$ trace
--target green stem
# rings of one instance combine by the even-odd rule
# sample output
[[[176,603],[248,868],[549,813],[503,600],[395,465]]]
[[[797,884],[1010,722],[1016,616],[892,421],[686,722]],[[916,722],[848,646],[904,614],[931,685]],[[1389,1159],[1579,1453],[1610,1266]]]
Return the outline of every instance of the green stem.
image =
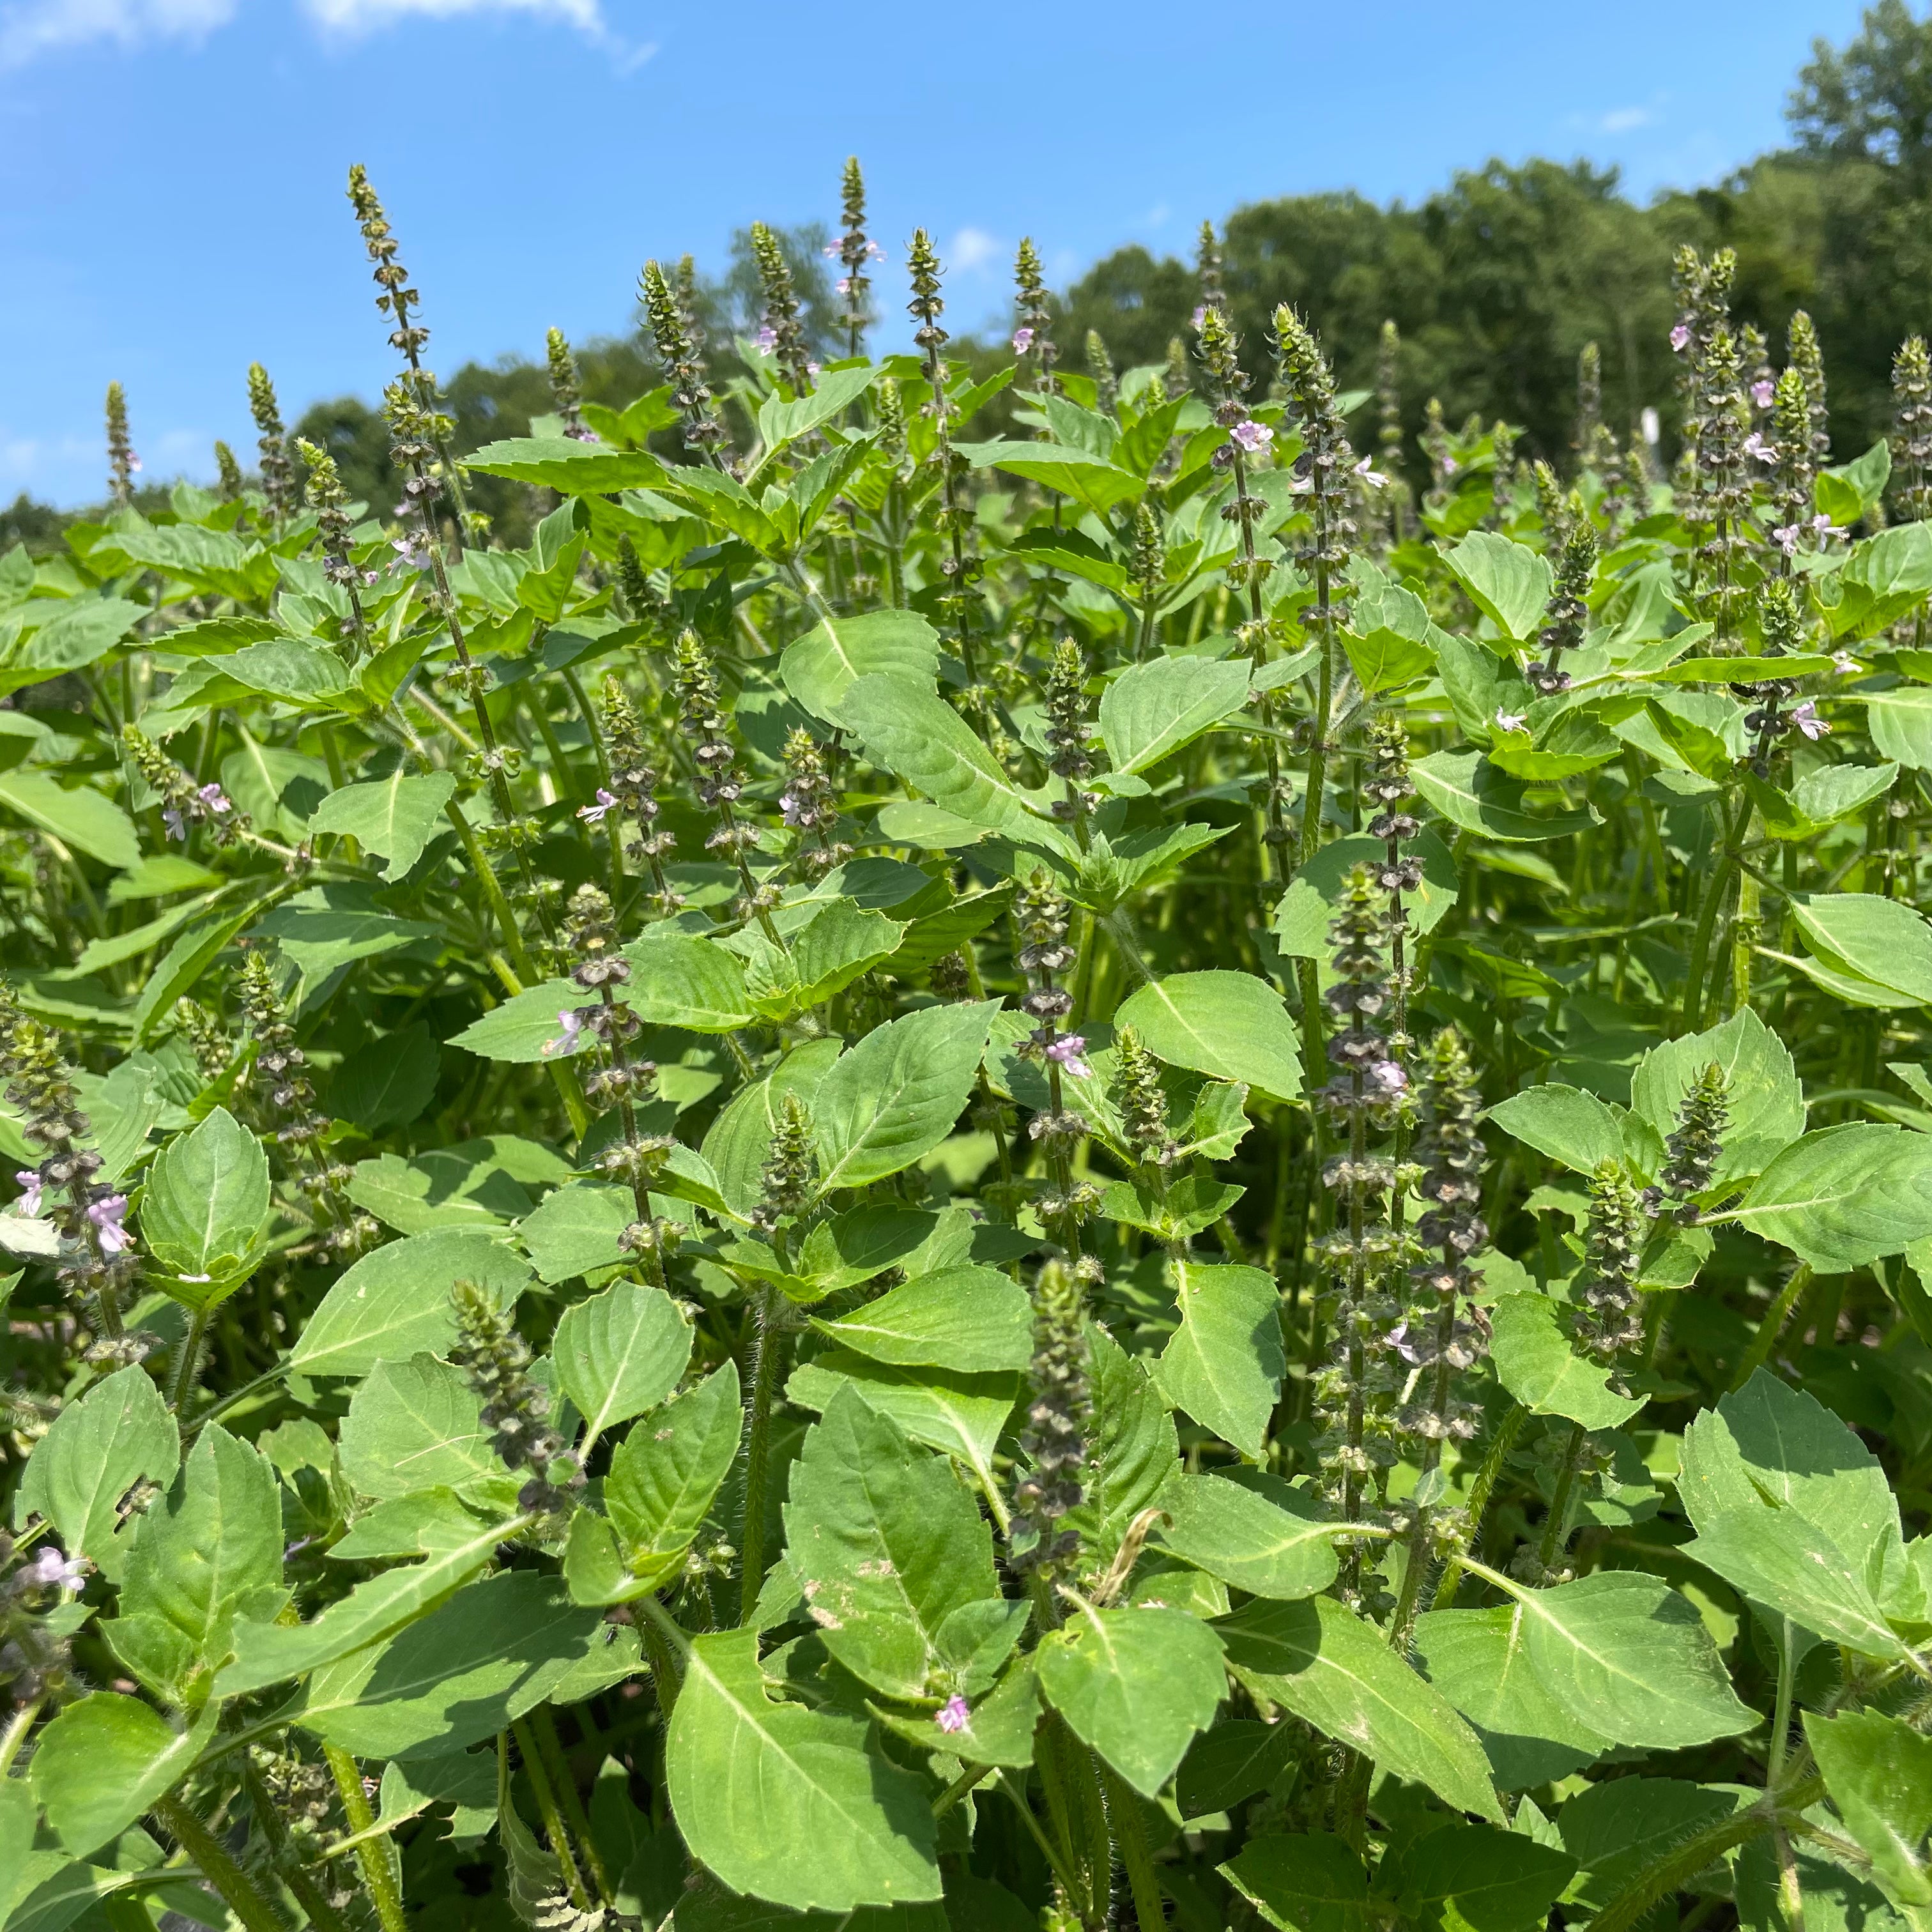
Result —
[[[1014,1773],[1003,1771],[1000,1777],[1000,1786],[1015,1807],[1058,1883],[1070,1900],[1078,1900],[1082,1890],[1064,1858],[1046,1833],[1027,1801],[1023,1786],[1016,1789]]]
[[[783,1351],[783,1337],[773,1321],[775,1290],[761,1289],[757,1307],[757,1352],[746,1441],[746,1489],[742,1530],[741,1624],[750,1622],[764,1581],[765,1496],[768,1469],[770,1425]]]
[[[1626,1932],[1660,1899],[1678,1889],[1730,1850],[1772,1828],[1773,1816],[1756,1808],[1727,1817],[1694,1835],[1641,1871],[1591,1922],[1592,1932]]]
[[[1111,1836],[1127,1879],[1134,1911],[1141,1932],[1161,1932],[1165,1924],[1164,1908],[1136,1794],[1118,1774],[1102,1764],[1100,1770]]]
[[[523,1757],[524,1767],[552,1852],[558,1860],[568,1896],[579,1912],[587,1912],[590,1908],[590,1899],[540,1749],[526,1718],[513,1720],[512,1730]]]
[[[170,1408],[178,1418],[192,1392],[199,1375],[202,1354],[212,1311],[205,1306],[194,1311],[172,1369],[167,1400]]]
[[[1730,805],[1726,801],[1721,820],[1721,862],[1714,869],[1701,905],[1693,938],[1678,1028],[1679,1033],[1695,1032],[1702,1024],[1702,998],[1707,962],[1717,921],[1738,865],[1738,854],[1735,849],[1742,820],[1751,808],[1748,796],[1739,801],[1738,825],[1732,826]]]
[[[584,1856],[592,1886],[605,1907],[615,1909],[616,1895],[562,1746],[550,1705],[538,1705],[528,1721],[537,1739],[551,1784],[558,1796],[568,1828]]]
[[[275,1856],[274,1870],[317,1932],[348,1932],[347,1923],[294,1852],[273,1798],[254,1762],[244,1756],[242,1778],[250,1809]]]
[[[1470,1490],[1467,1508],[1472,1545],[1480,1542],[1483,1516],[1505,1459],[1529,1412],[1520,1402],[1512,1408],[1499,1427]],[[1462,1559],[1451,1558],[1432,1599],[1432,1609],[1441,1610],[1452,1607],[1466,1566]]]
[[[21,1707],[9,1720],[4,1731],[0,1731],[0,1777],[3,1777],[26,1742],[41,1707],[40,1700],[36,1700]]]
[[[1767,1310],[1735,1374],[1731,1385],[1732,1390],[1741,1390],[1754,1372],[1767,1362],[1797,1301],[1811,1280],[1813,1271],[1809,1264],[1800,1264]]]
[[[162,1798],[152,1807],[154,1815],[184,1851],[192,1856],[202,1876],[212,1885],[248,1932],[286,1932],[286,1923],[278,1910],[217,1838],[179,1797],[171,1795]],[[385,1932],[404,1932],[399,1916],[395,1928],[385,1924]]]
[[[373,1839],[357,1846],[356,1855],[363,1880],[383,1932],[409,1932],[389,1846]],[[324,1744],[324,1756],[332,1775],[352,1833],[369,1832],[376,1822],[352,1756],[338,1746]]]
[[[1550,1570],[1568,1541],[1568,1521],[1576,1475],[1588,1433],[1581,1424],[1573,1424],[1538,1548],[1538,1564],[1545,1572]]]

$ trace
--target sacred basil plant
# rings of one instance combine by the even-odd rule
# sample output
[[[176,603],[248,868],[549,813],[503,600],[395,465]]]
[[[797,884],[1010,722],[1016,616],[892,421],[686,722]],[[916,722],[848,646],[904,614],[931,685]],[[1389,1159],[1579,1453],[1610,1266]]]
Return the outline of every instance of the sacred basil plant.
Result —
[[[394,359],[392,494],[352,502],[327,451],[286,434],[268,374],[249,371],[260,462],[137,511],[127,398],[109,391],[112,506],[47,554],[0,557],[0,1140],[7,1158],[0,1604],[0,1927],[94,1928],[1049,1928],[1924,1932],[1932,1896],[1932,932],[1922,913],[1932,753],[1932,362],[1916,338],[1898,352],[1896,435],[1866,451],[1834,447],[1825,370],[1803,315],[1778,345],[1731,311],[1732,257],[1679,256],[1674,439],[1602,421],[1596,348],[1580,357],[1574,446],[1536,452],[1504,422],[1405,430],[1393,328],[1378,391],[1341,394],[1306,319],[1238,338],[1209,230],[1192,332],[1162,365],[1116,369],[1103,340],[1055,343],[1056,305],[1022,244],[1010,355],[949,356],[945,266],[924,232],[880,249],[854,163],[845,177],[836,326],[817,326],[782,237],[754,228],[763,325],[706,340],[689,262],[644,267],[641,314],[663,380],[620,408],[587,400],[569,344],[550,338],[554,410],[528,435],[458,454],[428,364],[424,302],[362,170],[350,186]],[[510,490],[535,529],[512,548],[476,504]]]

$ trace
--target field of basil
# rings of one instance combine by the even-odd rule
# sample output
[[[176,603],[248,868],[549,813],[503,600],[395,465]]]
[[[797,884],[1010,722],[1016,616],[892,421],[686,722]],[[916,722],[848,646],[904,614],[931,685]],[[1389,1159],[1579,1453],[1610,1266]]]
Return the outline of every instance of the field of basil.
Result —
[[[1208,235],[1192,335],[1156,368],[1062,367],[1034,254],[1022,247],[1011,364],[977,382],[946,354],[943,266],[922,232],[889,275],[847,174],[840,340],[813,345],[778,240],[754,230],[767,310],[754,338],[706,344],[679,271],[646,265],[641,292],[664,382],[620,411],[583,401],[568,344],[552,336],[553,417],[454,460],[413,284],[367,178],[350,182],[393,346],[394,503],[350,503],[326,452],[286,437],[259,368],[260,472],[137,513],[123,403],[109,395],[116,507],[50,556],[0,557],[0,1142],[16,1174],[0,1290],[0,1928],[431,1928],[1404,1932],[1924,1932],[1931,1918],[1932,1246],[1932,931],[1920,914],[1932,793],[1932,360],[1903,344],[1891,440],[1835,452],[1816,342],[1801,314],[1783,356],[1730,314],[1730,257],[1678,258],[1681,452],[1601,422],[1594,349],[1580,360],[1574,447],[1532,463],[1504,423],[1403,436],[1395,393],[1337,394],[1320,341],[1286,308],[1265,341],[1234,338]],[[503,548],[465,494],[478,476],[525,486],[539,520],[528,550]],[[918,353],[868,356],[879,311],[906,302]]]

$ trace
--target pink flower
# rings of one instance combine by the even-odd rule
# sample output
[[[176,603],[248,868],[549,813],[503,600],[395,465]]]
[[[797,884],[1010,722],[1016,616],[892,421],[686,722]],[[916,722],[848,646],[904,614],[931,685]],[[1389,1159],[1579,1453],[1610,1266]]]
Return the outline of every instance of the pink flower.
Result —
[[[1816,741],[1828,734],[1831,728],[1828,724],[1818,717],[1814,701],[1807,700],[1794,707],[1790,715],[1791,721],[1808,740]]]
[[[814,379],[822,373],[822,364],[816,360],[808,358],[806,368],[808,376]]]
[[[1787,556],[1795,555],[1803,526],[1792,524],[1775,527],[1772,532],[1773,538]]]
[[[1844,527],[1835,525],[1828,514],[1820,512],[1810,520],[1810,527],[1820,538],[1844,533]]]
[[[849,295],[850,292],[850,279],[848,278],[840,278],[835,284],[836,292],[842,296]],[[827,254],[834,252],[828,248]]]
[[[1446,455],[1442,458],[1442,466],[1444,477],[1456,474],[1461,466],[1457,459],[1451,456]]]
[[[957,1733],[967,1727],[970,1718],[970,1707],[963,1696],[956,1694],[947,1700],[935,1714],[934,1722],[941,1731],[949,1735]]]
[[[1778,460],[1778,453],[1775,447],[1767,443],[1761,434],[1754,431],[1745,440],[1742,446],[1742,454],[1763,462],[1773,463]]]
[[[754,338],[754,345],[761,356],[770,356],[773,351],[776,344],[777,338],[775,329],[768,324],[760,327]]]
[[[1370,1087],[1387,1094],[1399,1094],[1406,1090],[1408,1084],[1408,1076],[1400,1064],[1390,1059],[1373,1063],[1366,1070],[1365,1077]]]
[[[80,1588],[84,1582],[89,1567],[83,1558],[65,1557],[58,1548],[50,1546],[43,1547],[18,1573],[15,1582],[19,1587]]]
[[[1688,323],[1680,322],[1672,328],[1670,337],[1670,345],[1674,352],[1680,352],[1689,345],[1691,339],[1691,329]]]
[[[868,241],[866,245],[866,252],[868,259],[880,262],[884,262],[887,258],[883,247],[875,241]]]
[[[594,824],[600,822],[610,810],[617,805],[618,801],[614,794],[601,787],[596,792],[596,803],[580,808],[575,815],[586,824]]]
[[[560,1032],[559,1036],[543,1043],[540,1052],[547,1057],[556,1053],[567,1053],[573,1051],[583,1030],[584,1023],[574,1010],[560,1010],[558,1015]]]
[[[143,466],[140,458],[136,454],[130,452],[128,460],[128,467],[130,472],[139,472],[142,470]]]
[[[22,1213],[28,1218],[38,1217],[41,1212],[44,1185],[38,1170],[17,1170],[14,1178],[22,1191],[18,1202]]]
[[[1274,440],[1274,432],[1271,428],[1250,419],[1244,419],[1234,425],[1229,433],[1232,440],[1248,452],[1254,453],[1268,447]]]
[[[1854,675],[1862,672],[1864,667],[1848,652],[1840,650],[1832,654],[1832,662],[1834,670],[1840,675]]]
[[[128,1203],[125,1195],[112,1195],[89,1204],[86,1216],[96,1229],[100,1247],[104,1256],[111,1258],[132,1246],[132,1238],[126,1233],[123,1224]]]
[[[1769,409],[1772,405],[1774,397],[1774,385],[1770,380],[1761,380],[1751,384],[1750,393],[1754,406],[1761,410]]]
[[[1064,1066],[1070,1076],[1081,1079],[1090,1077],[1093,1070],[1084,1056],[1086,1043],[1084,1036],[1076,1034],[1068,1034],[1055,1037],[1046,1048],[1046,1058]]]
[[[1372,458],[1364,457],[1355,466],[1354,473],[1371,487],[1378,488],[1387,485],[1389,478],[1373,470]]]
[[[427,568],[430,560],[426,545],[418,536],[412,535],[392,539],[391,546],[398,555],[389,567],[392,572],[406,568],[418,570]]]
[[[600,440],[597,433],[586,427],[579,427],[566,430],[565,434],[567,438],[586,443],[596,443]]]
[[[1012,338],[1012,349],[1016,356],[1023,356],[1030,352],[1035,339],[1036,332],[1031,327],[1022,326],[1016,329]]]
[[[1208,312],[1207,304],[1202,304],[1196,308],[1190,318],[1190,326],[1198,332],[1202,328]]]
[[[196,795],[211,813],[217,816],[226,814],[233,808],[219,784],[210,783],[200,788]]]

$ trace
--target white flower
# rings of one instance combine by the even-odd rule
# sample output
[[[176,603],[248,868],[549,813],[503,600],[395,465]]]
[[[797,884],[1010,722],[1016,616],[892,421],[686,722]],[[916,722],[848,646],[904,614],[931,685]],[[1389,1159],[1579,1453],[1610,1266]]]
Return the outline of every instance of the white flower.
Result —
[[[1496,724],[1504,731],[1511,733],[1526,733],[1526,716],[1521,714],[1510,714],[1499,708],[1496,713]]]
[[[1029,353],[1035,339],[1036,332],[1031,327],[1022,326],[1016,329],[1012,338],[1012,350],[1017,356]]]
[[[94,1202],[86,1209],[86,1217],[96,1229],[100,1248],[104,1256],[111,1258],[133,1246],[132,1238],[125,1232],[123,1223],[128,1203],[126,1196],[116,1194]]]
[[[1786,556],[1796,555],[1798,538],[1804,527],[1796,524],[1774,527],[1772,532],[1773,538]]]
[[[545,1056],[573,1051],[585,1023],[574,1010],[566,1009],[559,1010],[558,1020],[561,1030],[558,1036],[543,1042],[540,1051]]]
[[[1860,674],[1864,668],[1848,652],[1840,650],[1832,653],[1832,663],[1834,670],[1840,675],[1853,675]]]
[[[769,324],[760,327],[754,338],[754,345],[761,356],[769,356],[774,351],[777,340],[776,332]]]
[[[44,1184],[37,1170],[17,1170],[14,1177],[22,1191],[18,1203],[22,1214],[29,1218],[38,1217],[41,1211]]]
[[[1642,434],[1646,444],[1654,447],[1658,443],[1660,436],[1660,422],[1658,411],[1653,406],[1646,406],[1640,413],[1640,424]]]
[[[1754,430],[1745,440],[1741,448],[1743,454],[1765,463],[1774,463],[1778,460],[1778,453],[1774,446],[1767,444],[1761,434]]]
[[[1808,740],[1816,741],[1828,734],[1831,728],[1829,724],[1818,717],[1814,701],[1808,700],[1794,707],[1790,715],[1790,720]]]
[[[1372,458],[1365,457],[1355,466],[1354,474],[1370,486],[1378,488],[1387,485],[1389,478],[1373,470]]]

